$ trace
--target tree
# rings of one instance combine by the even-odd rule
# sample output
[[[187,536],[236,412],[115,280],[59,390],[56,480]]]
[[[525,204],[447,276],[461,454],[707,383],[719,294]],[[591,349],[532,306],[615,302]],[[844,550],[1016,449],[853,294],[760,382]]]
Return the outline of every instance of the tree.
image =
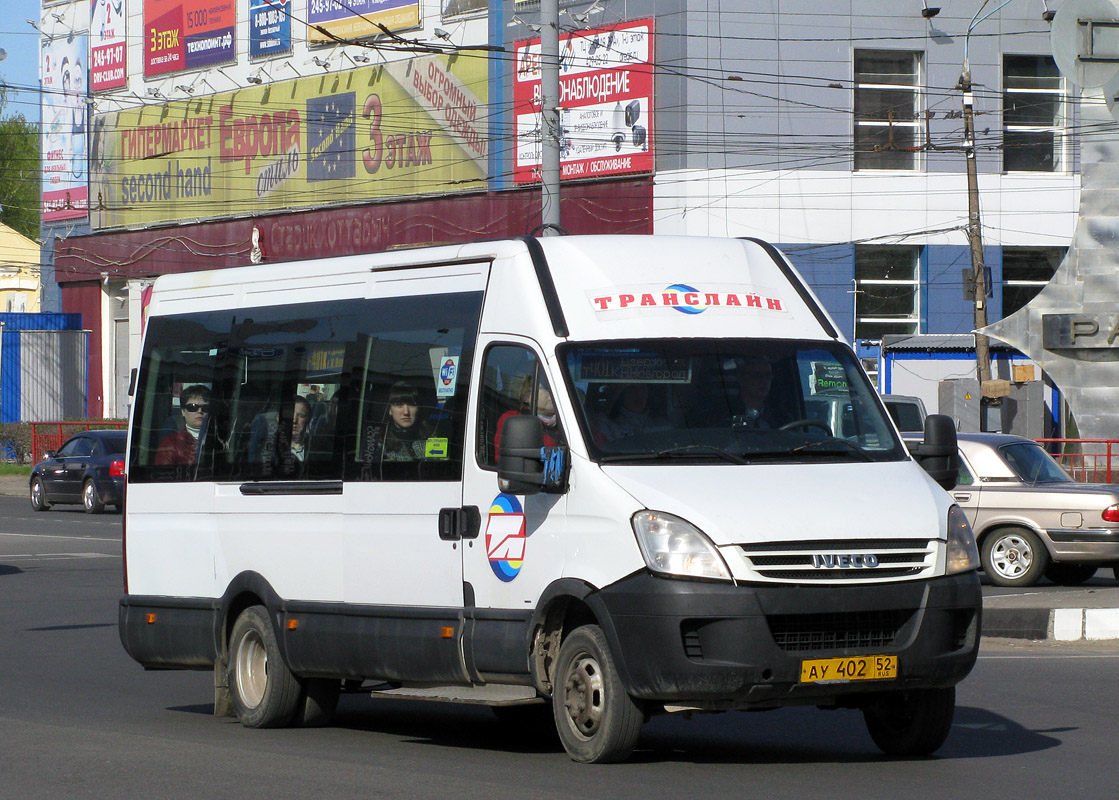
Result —
[[[0,221],[31,239],[38,239],[40,224],[40,146],[39,133],[35,125],[27,121],[22,114],[4,115],[6,95],[0,86]]]

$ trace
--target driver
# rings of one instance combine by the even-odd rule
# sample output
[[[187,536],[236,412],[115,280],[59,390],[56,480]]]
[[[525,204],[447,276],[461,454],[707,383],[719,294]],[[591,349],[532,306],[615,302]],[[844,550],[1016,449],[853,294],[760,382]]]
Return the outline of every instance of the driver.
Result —
[[[737,360],[735,371],[737,390],[737,397],[732,404],[732,428],[764,428],[769,426],[764,416],[766,404],[773,380],[773,369],[769,359],[762,356],[747,356]]]

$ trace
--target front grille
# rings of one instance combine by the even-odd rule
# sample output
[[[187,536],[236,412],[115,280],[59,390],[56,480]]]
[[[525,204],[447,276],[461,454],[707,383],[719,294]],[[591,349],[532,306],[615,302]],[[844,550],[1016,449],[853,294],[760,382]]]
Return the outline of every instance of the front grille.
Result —
[[[783,650],[792,652],[871,649],[887,647],[895,641],[899,631],[915,613],[915,609],[896,609],[890,610],[817,614],[773,615],[767,618],[771,634],[777,645]]]
[[[842,583],[913,579],[930,575],[935,566],[936,541],[923,539],[872,540],[847,539],[843,540],[828,540],[760,543],[739,545],[750,574],[747,579],[764,581],[794,583]]]

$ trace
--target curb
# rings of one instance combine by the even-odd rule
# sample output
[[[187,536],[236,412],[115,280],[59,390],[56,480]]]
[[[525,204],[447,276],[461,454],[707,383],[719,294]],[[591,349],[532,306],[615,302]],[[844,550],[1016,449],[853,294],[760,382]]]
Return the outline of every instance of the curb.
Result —
[[[983,636],[1017,639],[1069,641],[1119,639],[1119,608],[1028,608],[1024,609],[984,609],[982,627]]]

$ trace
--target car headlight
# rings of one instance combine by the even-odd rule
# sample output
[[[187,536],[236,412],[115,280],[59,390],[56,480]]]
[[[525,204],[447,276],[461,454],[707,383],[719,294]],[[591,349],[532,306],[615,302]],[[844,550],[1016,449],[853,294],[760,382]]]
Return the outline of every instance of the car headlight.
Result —
[[[974,536],[966,516],[959,506],[952,505],[948,511],[946,549],[947,553],[946,574],[950,575],[962,572],[978,569],[980,565],[980,560]]]
[[[656,573],[681,577],[718,580],[731,580],[731,574],[724,560],[712,542],[698,529],[687,521],[667,513],[652,511],[643,511],[634,515],[632,523],[642,554],[649,569]]]

